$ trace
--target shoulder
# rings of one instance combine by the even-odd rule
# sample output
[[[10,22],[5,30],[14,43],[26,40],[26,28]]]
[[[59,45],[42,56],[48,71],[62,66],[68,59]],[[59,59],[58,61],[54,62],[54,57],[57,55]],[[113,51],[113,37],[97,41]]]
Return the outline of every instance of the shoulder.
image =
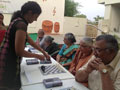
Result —
[[[76,50],[80,47],[79,46],[75,44],[74,44],[69,48]]]
[[[16,24],[17,31],[18,30],[28,31],[27,30],[27,25],[24,21],[20,20],[22,21],[18,21]]]
[[[66,48],[66,44],[65,43],[62,47]]]
[[[57,46],[58,46],[58,44],[54,42],[53,41],[52,45]]]
[[[79,48],[79,45],[74,44],[74,46],[75,48]]]

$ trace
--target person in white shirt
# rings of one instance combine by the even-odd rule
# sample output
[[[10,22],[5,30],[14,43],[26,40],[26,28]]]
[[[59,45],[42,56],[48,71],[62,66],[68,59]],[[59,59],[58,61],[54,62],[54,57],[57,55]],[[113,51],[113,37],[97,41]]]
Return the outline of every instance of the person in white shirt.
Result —
[[[76,77],[75,77],[78,82],[87,82],[88,80],[88,86],[90,90],[120,90],[120,52],[118,51],[119,49],[117,40],[111,35],[101,35],[97,37],[96,40],[95,44],[93,50],[94,48],[94,54],[95,58],[93,59],[85,66],[79,69],[76,74]]]

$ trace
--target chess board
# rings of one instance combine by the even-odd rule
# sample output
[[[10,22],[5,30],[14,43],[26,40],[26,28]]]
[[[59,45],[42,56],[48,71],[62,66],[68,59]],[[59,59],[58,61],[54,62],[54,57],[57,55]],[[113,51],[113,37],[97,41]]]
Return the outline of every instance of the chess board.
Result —
[[[80,90],[78,89],[77,89],[72,86],[73,87],[69,87],[61,89],[59,90]]]
[[[66,73],[62,68],[56,65],[49,65],[47,66],[43,66],[39,67],[39,68],[43,75],[55,74]],[[43,67],[45,68],[42,68]]]
[[[38,59],[27,59],[26,62],[27,65],[30,65],[39,64],[39,63]]]

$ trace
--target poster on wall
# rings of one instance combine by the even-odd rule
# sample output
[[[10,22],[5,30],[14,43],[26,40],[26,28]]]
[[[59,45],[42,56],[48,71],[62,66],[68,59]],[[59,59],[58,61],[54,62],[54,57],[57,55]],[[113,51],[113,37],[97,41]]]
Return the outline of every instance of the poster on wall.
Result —
[[[54,34],[52,33],[57,34],[64,32],[63,31],[63,25],[64,21],[63,23],[64,19],[64,10],[65,0],[42,0],[40,3],[40,4],[42,8],[42,14],[40,15],[40,19],[39,19],[41,22],[41,28],[48,34]]]

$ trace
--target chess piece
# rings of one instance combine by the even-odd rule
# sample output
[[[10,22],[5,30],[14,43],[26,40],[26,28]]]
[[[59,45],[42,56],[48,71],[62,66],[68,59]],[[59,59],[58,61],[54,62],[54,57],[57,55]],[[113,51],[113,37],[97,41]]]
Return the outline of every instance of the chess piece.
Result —
[[[41,66],[41,69],[44,73],[45,71],[45,66]]]

